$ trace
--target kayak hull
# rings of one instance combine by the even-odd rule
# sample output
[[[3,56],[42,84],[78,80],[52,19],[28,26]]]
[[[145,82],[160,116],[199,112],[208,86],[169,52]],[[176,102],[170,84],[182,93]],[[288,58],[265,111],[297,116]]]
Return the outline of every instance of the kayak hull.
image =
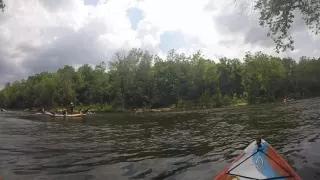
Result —
[[[256,141],[253,142],[236,157],[231,164],[216,177],[215,180],[237,180],[260,179],[268,179],[291,180],[302,180],[301,178],[290,166],[276,151],[272,146],[262,139],[261,142],[261,147],[257,147]]]

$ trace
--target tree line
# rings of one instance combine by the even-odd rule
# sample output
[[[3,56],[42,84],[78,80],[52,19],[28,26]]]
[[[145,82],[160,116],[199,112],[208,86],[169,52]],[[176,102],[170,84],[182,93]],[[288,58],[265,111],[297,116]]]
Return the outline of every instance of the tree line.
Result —
[[[94,67],[86,63],[77,69],[71,66],[67,65],[55,72],[44,72],[31,76],[24,80],[7,83],[0,93],[0,107],[11,108],[57,107],[67,106],[72,102],[82,106],[97,105],[107,106],[116,109],[175,107],[187,107],[198,106],[207,107],[228,105],[241,102],[257,103],[275,101],[282,99],[286,96],[297,98],[311,97],[320,95],[320,59],[302,57],[297,61],[291,58],[283,58],[275,57],[259,52],[253,54],[248,52],[242,60],[236,59],[221,58],[218,62],[204,58],[199,50],[190,56],[179,53],[174,50],[169,51],[165,59],[140,49],[133,49],[128,52],[116,52],[107,69],[107,64],[103,62]]]

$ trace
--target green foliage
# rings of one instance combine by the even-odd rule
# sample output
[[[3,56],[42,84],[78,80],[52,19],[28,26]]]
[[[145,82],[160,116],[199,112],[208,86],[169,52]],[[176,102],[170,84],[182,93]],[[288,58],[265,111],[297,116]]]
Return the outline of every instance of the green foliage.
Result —
[[[86,63],[76,70],[71,66],[66,66],[52,73],[44,72],[31,76],[24,80],[7,83],[4,89],[0,91],[0,107],[13,108],[68,107],[71,101],[76,104],[76,109],[90,109],[102,111],[122,110],[140,108],[159,108],[163,107],[182,108],[206,108],[251,103],[268,102],[283,98],[288,95],[293,98],[308,97],[320,95],[320,59],[310,59],[306,57],[302,57],[299,62],[289,58],[282,59],[264,54],[260,52],[254,54],[248,53],[243,60],[223,58],[217,63],[209,59],[205,59],[199,51],[188,57],[173,50],[168,53],[167,57],[163,59],[140,49],[133,49],[128,52],[119,52],[114,55],[107,72],[104,62],[94,67]]]
[[[247,104],[248,103],[247,100],[247,96],[245,92],[242,96],[238,97],[235,95],[232,97],[231,104],[235,106],[241,104],[239,105],[243,104]]]
[[[285,69],[283,63],[280,58],[276,58],[259,52],[254,55],[247,54],[244,60],[244,64],[243,65],[245,74],[244,75],[244,85],[247,91],[249,97],[248,101],[253,102],[257,100],[256,98],[266,100],[266,101],[270,100],[274,100],[276,91],[279,90],[279,85],[281,85],[285,76]]]
[[[288,48],[293,50],[294,46],[293,45],[294,41],[290,35],[289,30],[292,24],[295,17],[295,14],[300,13],[308,28],[312,30],[315,34],[319,34],[320,24],[320,13],[319,9],[320,5],[320,0],[261,0],[256,0],[254,9],[260,12],[259,24],[263,27],[269,28],[268,36],[271,36],[276,44],[276,51],[279,52],[280,50],[284,51]]]
[[[114,111],[114,109],[111,105],[105,104],[97,104],[95,105],[90,105],[86,106],[82,105],[83,106],[78,106],[75,111],[79,111],[81,108],[82,112],[84,110],[99,111],[109,112]]]
[[[3,12],[4,11],[5,5],[3,1],[4,0],[0,0],[0,8]]]

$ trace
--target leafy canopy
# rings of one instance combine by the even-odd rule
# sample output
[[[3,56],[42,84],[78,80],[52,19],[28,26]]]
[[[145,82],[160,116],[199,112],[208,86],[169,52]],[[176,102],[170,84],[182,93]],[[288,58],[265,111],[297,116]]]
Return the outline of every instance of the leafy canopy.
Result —
[[[259,24],[263,27],[270,29],[268,35],[272,38],[276,44],[276,52],[284,51],[290,48],[292,51],[294,48],[294,42],[289,32],[296,14],[300,13],[308,28],[312,30],[316,35],[319,33],[320,25],[320,0],[256,0],[255,4],[254,9],[259,11],[260,15],[259,20]]]

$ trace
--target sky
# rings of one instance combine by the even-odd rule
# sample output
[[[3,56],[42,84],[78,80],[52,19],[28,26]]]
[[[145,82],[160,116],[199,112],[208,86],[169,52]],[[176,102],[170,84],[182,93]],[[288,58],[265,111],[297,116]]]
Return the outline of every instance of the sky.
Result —
[[[300,56],[320,57],[320,52],[317,50],[320,44],[319,37],[309,32],[301,19],[296,19],[290,32],[295,40],[295,50],[277,54],[274,50],[275,45],[271,39],[266,36],[268,30],[261,28],[258,24],[258,15],[250,7],[244,10],[241,0],[236,4],[231,0],[104,0],[3,0],[6,4],[5,12],[0,14],[0,88],[7,82],[18,80],[43,71],[55,71],[65,65],[72,65],[76,67],[83,64],[98,64],[103,61],[107,62],[111,60],[114,53],[120,50],[129,50],[133,48],[141,48],[163,57],[171,48],[189,55],[200,49],[204,56],[218,61],[220,57],[238,58],[242,59],[247,51],[255,52],[259,51],[281,57],[292,57],[298,60]]]

